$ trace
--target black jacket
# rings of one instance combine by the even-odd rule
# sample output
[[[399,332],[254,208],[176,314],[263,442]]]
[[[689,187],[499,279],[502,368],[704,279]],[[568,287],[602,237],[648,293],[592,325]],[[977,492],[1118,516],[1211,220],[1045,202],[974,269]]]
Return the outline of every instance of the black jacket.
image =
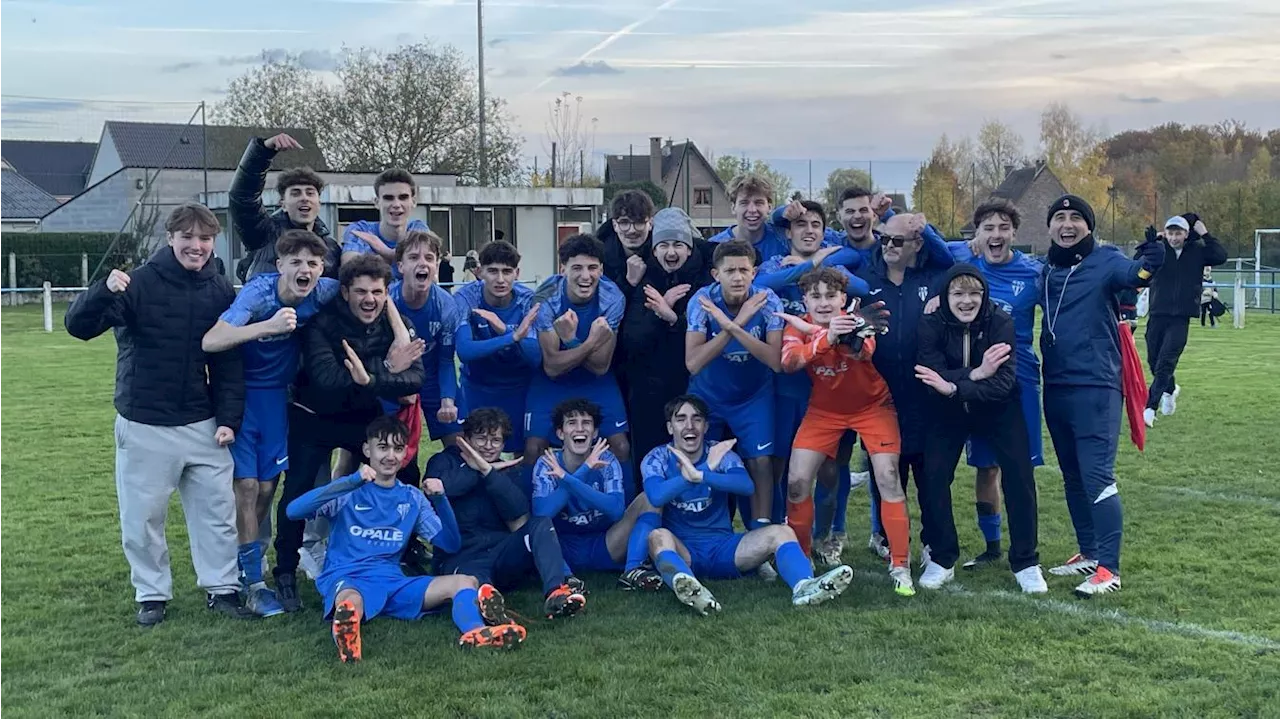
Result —
[[[530,501],[521,489],[519,480],[521,468],[517,466],[500,471],[492,471],[486,478],[466,464],[457,448],[449,447],[431,457],[426,466],[425,476],[441,479],[455,516],[462,536],[462,548],[455,554],[450,555],[437,550],[434,559],[437,569],[456,566],[459,559],[484,554],[511,534],[508,523],[530,513]]]
[[[918,330],[918,363],[935,371],[944,379],[957,385],[957,393],[947,398],[926,387],[929,396],[945,403],[961,402],[964,410],[980,417],[985,416],[982,406],[1012,401],[1018,397],[1016,381],[1016,334],[1013,318],[990,300],[988,285],[977,268],[967,263],[960,263],[952,267],[938,287],[942,296],[938,309],[921,320]],[[943,289],[958,275],[969,275],[977,278],[983,285],[983,300],[976,319],[967,325],[960,322],[952,312]],[[1011,349],[1009,359],[997,369],[993,377],[977,382],[969,379],[969,372],[982,364],[984,354],[990,347],[1001,343],[1008,344]]]
[[[895,285],[889,280],[887,267],[880,246],[874,249],[871,259],[860,267],[856,274],[868,283],[870,294],[864,300],[864,304],[882,300],[890,313],[888,333],[877,336],[873,364],[888,386],[896,406],[901,434],[902,455],[923,453],[924,435],[924,401],[926,388],[914,375],[913,365],[918,351],[917,332],[925,304],[936,292],[935,285],[944,272],[929,263],[927,246],[921,248],[915,266],[906,269],[902,285]]]
[[[218,273],[210,261],[197,273],[184,269],[168,245],[153,254],[147,263],[131,272],[129,286],[119,295],[107,289],[105,279],[96,282],[69,307],[64,322],[69,335],[88,341],[113,327],[118,347],[114,406],[120,415],[131,421],[155,426],[182,426],[215,417],[218,424],[239,431],[244,409],[245,393],[241,352],[233,351],[207,355],[201,348],[202,338],[234,300],[235,292],[229,280]]]
[[[263,206],[261,198],[271,163],[277,152],[266,147],[262,138],[253,138],[245,151],[228,191],[230,220],[248,255],[237,265],[237,275],[242,282],[262,272],[274,272],[276,258],[275,243],[283,232],[290,229],[299,229],[281,208],[271,213]],[[311,230],[323,240],[328,248],[325,260],[324,276],[338,279],[341,249],[322,220],[317,217]]]
[[[1165,239],[1160,240],[1165,246],[1165,262],[1150,279],[1148,316],[1194,317],[1199,315],[1201,293],[1203,286],[1203,267],[1221,265],[1227,261],[1227,251],[1213,235],[1206,234],[1197,239],[1193,233],[1185,243],[1179,256]]]
[[[704,246],[709,243],[695,238],[693,251],[684,265],[670,274],[649,254],[646,273],[640,284],[629,292],[619,343],[625,351],[627,376],[634,387],[657,391],[665,387],[687,387],[689,377],[685,362],[686,309],[689,301],[699,289],[711,284],[710,263],[705,260]],[[673,307],[678,319],[670,325],[645,306],[644,286],[649,285],[662,294],[679,284],[688,284],[692,289]]]
[[[302,330],[303,365],[295,381],[293,398],[296,403],[319,415],[345,415],[344,419],[358,422],[362,416],[371,420],[384,412],[379,399],[391,400],[419,393],[425,377],[421,359],[415,360],[405,372],[391,374],[385,366],[384,361],[394,338],[390,324],[385,312],[373,323],[366,325],[352,314],[346,302],[340,296],[326,306]],[[343,339],[347,341],[362,361],[373,381],[363,388],[355,383],[345,365],[346,354],[342,346]]]

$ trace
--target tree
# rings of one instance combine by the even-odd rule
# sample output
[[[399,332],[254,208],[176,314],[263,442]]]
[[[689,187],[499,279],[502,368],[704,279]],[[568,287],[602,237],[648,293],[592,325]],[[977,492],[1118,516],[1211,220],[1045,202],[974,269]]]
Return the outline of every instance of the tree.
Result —
[[[751,161],[746,156],[738,157],[727,155],[715,157],[712,162],[718,176],[727,187],[737,176],[749,172],[761,177],[770,183],[773,188],[773,196],[772,201],[776,204],[784,202],[788,199],[792,188],[792,179],[786,174],[772,168],[767,162],[758,159]]]
[[[981,125],[972,163],[978,194],[985,197],[997,188],[1005,179],[1007,167],[1019,167],[1026,163],[1023,138],[1011,127],[997,120],[988,120]]]
[[[244,124],[311,127],[332,167],[349,171],[374,171],[397,165],[416,172],[432,171],[458,174],[466,185],[479,182],[478,121],[478,91],[474,71],[457,48],[424,42],[385,51],[366,48],[345,51],[335,72],[337,83],[326,83],[291,58],[280,67],[268,62],[232,82],[226,98],[214,109],[217,122]],[[486,116],[486,163],[489,182],[498,185],[522,182],[526,179],[520,156],[522,143],[502,100],[489,95]],[[294,105],[302,108],[292,117],[283,109]]]
[[[960,175],[957,168],[967,150],[964,142],[953,145],[944,133],[936,144],[929,161],[919,170],[913,189],[913,206],[916,212],[924,213],[933,224],[951,236],[957,236],[971,210],[970,193],[963,191],[960,184]]]
[[[561,186],[595,187],[601,185],[602,179],[588,164],[594,162],[596,128],[598,121],[597,117],[586,118],[582,109],[583,98],[563,91],[548,107],[544,152],[549,156],[556,154],[559,172],[556,181]]]
[[[264,51],[261,65],[253,68],[231,81],[224,99],[211,108],[209,119],[212,124],[280,128],[309,128],[319,135],[323,130],[323,114],[320,107],[329,90],[314,74],[302,65],[298,55],[290,55],[275,61]]]
[[[1106,147],[1100,129],[1084,126],[1083,121],[1063,103],[1052,103],[1042,112],[1040,128],[1041,134],[1040,143],[1045,162],[1069,191],[1082,197],[1097,209],[1110,207],[1109,191],[1114,180],[1103,172],[1107,161]]]

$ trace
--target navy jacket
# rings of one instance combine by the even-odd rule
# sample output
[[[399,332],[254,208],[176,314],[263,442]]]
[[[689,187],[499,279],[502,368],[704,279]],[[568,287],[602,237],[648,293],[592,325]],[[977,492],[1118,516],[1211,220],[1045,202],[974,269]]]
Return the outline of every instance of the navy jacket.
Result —
[[[1207,234],[1198,239],[1188,238],[1179,255],[1165,239],[1160,240],[1165,247],[1165,262],[1150,280],[1149,315],[1188,318],[1198,316],[1200,312],[1200,298],[1203,287],[1203,267],[1221,265],[1227,261],[1227,250],[1211,235]]]
[[[440,478],[455,515],[462,538],[461,550],[453,554],[442,552],[437,548],[434,557],[434,565],[438,574],[451,573],[463,561],[486,554],[511,534],[508,523],[530,513],[530,502],[524,491],[520,488],[520,466],[491,472],[486,478],[466,464],[457,448],[449,447],[431,457],[427,464],[424,476]]]
[[[1116,246],[1099,245],[1078,264],[1068,268],[1046,264],[1043,277],[1044,294],[1040,343],[1044,384],[1048,386],[1089,386],[1110,388],[1119,391],[1121,387],[1121,358],[1119,341],[1117,293],[1124,289],[1147,284],[1139,275],[1144,266],[1142,260],[1130,261]]]
[[[914,377],[914,367],[918,353],[917,331],[928,299],[938,293],[935,286],[948,270],[931,263],[927,248],[922,248],[913,267],[907,268],[901,286],[889,282],[888,269],[883,258],[881,248],[877,247],[856,274],[870,286],[863,304],[882,301],[890,313],[888,333],[877,336],[873,365],[886,381],[897,409],[901,434],[902,454],[916,454],[924,451],[924,414],[926,410],[926,386]]]

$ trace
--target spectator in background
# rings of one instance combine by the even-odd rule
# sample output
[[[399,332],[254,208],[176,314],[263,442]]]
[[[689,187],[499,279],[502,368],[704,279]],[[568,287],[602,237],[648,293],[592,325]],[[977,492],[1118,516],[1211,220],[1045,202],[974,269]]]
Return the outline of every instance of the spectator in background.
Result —
[[[1215,328],[1217,314],[1214,314],[1212,305],[1214,301],[1220,299],[1213,278],[1212,267],[1205,266],[1202,280],[1205,284],[1202,289],[1200,301],[1201,305],[1200,318],[1200,323],[1203,328],[1206,323],[1206,317],[1208,318],[1210,328]]]
[[[479,272],[479,256],[476,250],[468,250],[465,256],[464,267],[464,282],[476,281],[480,279]],[[470,273],[469,279],[466,277],[466,273]]]
[[[271,164],[277,153],[303,149],[301,145],[288,134],[281,133],[265,140],[257,138],[251,140],[241,159],[228,191],[230,220],[248,255],[237,266],[237,275],[242,283],[259,273],[276,271],[275,243],[285,230],[304,229],[312,232],[324,241],[328,249],[325,259],[323,276],[337,280],[341,249],[325,224],[318,216],[321,206],[320,195],[325,183],[314,171],[306,167],[285,170],[277,177],[276,188],[281,206],[271,213],[262,204],[262,194]]]
[[[450,247],[450,242],[444,241],[442,245],[442,256],[440,260],[438,271],[438,281],[447,291],[452,292],[454,288],[451,286],[454,282],[455,270],[451,262],[452,258]]]
[[[1146,328],[1147,359],[1153,375],[1143,422],[1149,427],[1154,425],[1157,406],[1162,415],[1172,415],[1176,410],[1176,401],[1180,393],[1174,374],[1187,340],[1190,317],[1196,316],[1203,288],[1203,275],[1205,268],[1226,263],[1227,251],[1208,231],[1204,223],[1194,214],[1172,217],[1166,222],[1164,232],[1157,234],[1154,227],[1147,228],[1147,242],[1159,241],[1165,248],[1166,261],[1151,278],[1148,318]]]

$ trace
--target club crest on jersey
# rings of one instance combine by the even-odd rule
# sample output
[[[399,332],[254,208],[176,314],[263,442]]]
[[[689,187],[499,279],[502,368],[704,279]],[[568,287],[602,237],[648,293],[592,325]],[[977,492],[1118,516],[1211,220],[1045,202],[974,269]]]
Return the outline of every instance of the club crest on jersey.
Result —
[[[1021,280],[1014,280],[1011,282],[1011,286],[1014,296],[1018,296],[1025,288],[1025,282]]]
[[[919,298],[922,302],[926,300],[928,292],[928,288],[924,286],[918,287],[918,294]]]
[[[441,329],[442,323],[437,321],[433,321],[428,323],[428,327],[430,335],[434,337],[439,335]]]
[[[411,507],[410,503],[401,503],[397,505],[396,510],[398,515],[401,520],[405,519]]]

